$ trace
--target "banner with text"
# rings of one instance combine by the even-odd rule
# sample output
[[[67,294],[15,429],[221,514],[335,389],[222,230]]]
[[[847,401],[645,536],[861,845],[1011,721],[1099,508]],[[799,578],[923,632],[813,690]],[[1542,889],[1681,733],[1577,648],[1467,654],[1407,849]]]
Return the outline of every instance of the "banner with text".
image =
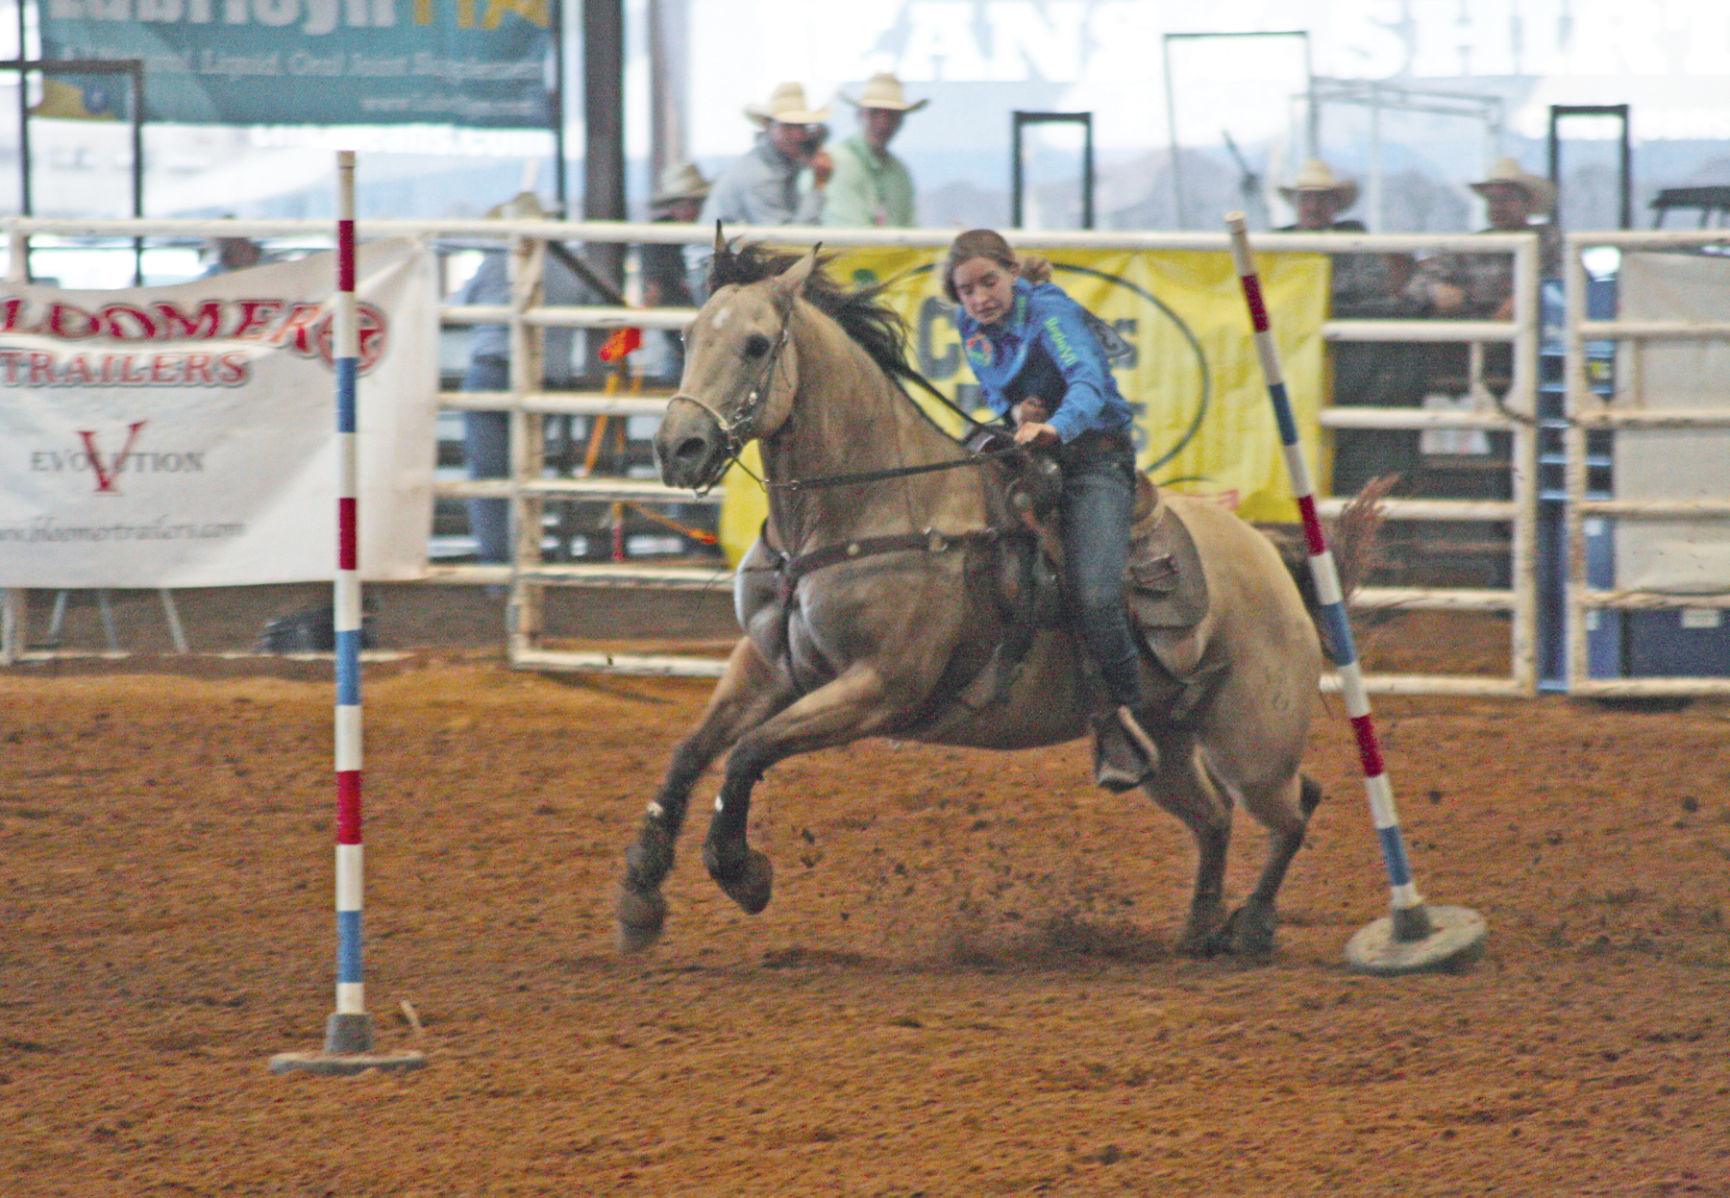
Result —
[[[445,124],[498,127],[550,127],[554,120],[551,97],[554,56],[550,0],[184,0],[40,0],[43,59],[141,59],[145,74],[146,121],[213,124]],[[57,86],[105,89],[77,103],[62,99],[51,115],[118,116],[103,76],[58,78]]]
[[[1229,254],[1192,251],[1063,251],[1052,253],[1053,280],[1114,332],[1112,367],[1120,389],[1136,413],[1135,437],[1139,465],[1161,485],[1217,499],[1250,521],[1291,522],[1297,517],[1280,441],[1239,284]],[[883,297],[907,320],[914,366],[964,409],[980,408],[976,385],[964,360],[951,305],[942,295],[932,250],[872,250],[840,253],[827,268],[837,277],[861,284],[892,280]],[[1318,474],[1324,347],[1321,334],[1328,294],[1328,259],[1321,254],[1256,255],[1290,396],[1312,474]],[[728,475],[721,536],[733,561],[755,538],[765,507],[761,489],[737,467]],[[928,400],[938,422],[954,428],[960,422]],[[1021,249],[1039,250],[1030,235]]]
[[[338,450],[332,346],[333,254],[327,253],[170,287],[76,292],[38,285],[0,282],[0,587],[188,587],[312,581],[334,576]],[[359,246],[356,282],[361,350],[359,400],[360,568],[367,580],[408,579],[423,574],[431,525],[437,381],[435,268],[431,250],[417,241],[398,240]]]

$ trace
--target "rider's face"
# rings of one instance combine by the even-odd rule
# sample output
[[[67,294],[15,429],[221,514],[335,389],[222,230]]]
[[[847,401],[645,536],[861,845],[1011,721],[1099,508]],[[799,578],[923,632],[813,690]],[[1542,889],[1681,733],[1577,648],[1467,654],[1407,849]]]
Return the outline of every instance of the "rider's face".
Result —
[[[992,258],[976,257],[962,262],[953,269],[950,282],[967,315],[982,324],[993,325],[1007,317],[1013,305],[1013,286],[1017,272]]]

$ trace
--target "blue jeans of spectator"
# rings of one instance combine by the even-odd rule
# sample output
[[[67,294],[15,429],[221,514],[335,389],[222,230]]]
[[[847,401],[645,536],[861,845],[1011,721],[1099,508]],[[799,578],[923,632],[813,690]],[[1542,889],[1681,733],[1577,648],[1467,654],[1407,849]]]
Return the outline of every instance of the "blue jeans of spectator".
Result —
[[[509,417],[506,412],[472,411],[464,413],[464,461],[470,479],[508,478],[510,463]],[[475,537],[477,561],[499,564],[510,560],[510,501],[499,499],[469,499],[467,505],[471,533]],[[463,391],[504,391],[509,389],[509,367],[506,359],[488,356],[472,360],[464,374]]]
[[[1139,655],[1124,605],[1124,576],[1136,494],[1133,448],[1124,434],[1088,433],[1063,446],[1057,453],[1063,476],[1062,519],[1068,598],[1084,645],[1098,667],[1114,704],[1138,708],[1142,700],[1139,672]]]

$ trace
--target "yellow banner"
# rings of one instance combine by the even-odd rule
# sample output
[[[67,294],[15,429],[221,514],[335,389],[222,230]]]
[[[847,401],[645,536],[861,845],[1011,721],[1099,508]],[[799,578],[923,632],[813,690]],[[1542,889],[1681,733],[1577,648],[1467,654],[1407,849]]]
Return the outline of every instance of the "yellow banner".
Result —
[[[1164,487],[1214,497],[1251,521],[1296,521],[1297,517],[1273,409],[1255,350],[1249,318],[1229,254],[1191,251],[1064,251],[1051,254],[1054,283],[1113,328],[1122,344],[1112,366],[1120,389],[1136,412],[1137,463]],[[935,266],[939,256],[928,250],[869,249],[839,254],[828,268],[836,277],[861,284],[892,280],[883,298],[907,320],[914,365],[964,410],[983,412],[975,381],[964,361],[950,303],[942,296]],[[1324,254],[1257,255],[1257,262],[1290,400],[1312,477],[1318,477],[1324,351],[1321,330],[1328,292],[1328,263]],[[737,467],[727,476],[720,531],[729,560],[736,562],[757,534],[766,510],[762,489]],[[914,396],[939,415],[943,408],[916,391]],[[754,446],[746,461],[757,472]],[[947,415],[945,427],[959,427],[959,420]]]

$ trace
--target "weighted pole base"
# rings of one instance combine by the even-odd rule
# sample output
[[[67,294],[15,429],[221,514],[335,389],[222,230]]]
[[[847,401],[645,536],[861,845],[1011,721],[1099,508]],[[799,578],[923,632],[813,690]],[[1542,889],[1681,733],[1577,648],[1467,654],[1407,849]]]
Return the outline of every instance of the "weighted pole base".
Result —
[[[1487,924],[1477,912],[1463,907],[1428,906],[1410,911],[1401,911],[1365,926],[1352,936],[1345,949],[1346,963],[1356,971],[1382,976],[1398,976],[1421,972],[1453,972],[1465,970],[1483,954],[1489,935]]]
[[[388,1071],[405,1071],[425,1067],[425,1054],[413,1050],[385,1051],[374,1049],[369,1015],[333,1012],[327,1020],[324,1050],[275,1054],[270,1061],[271,1073],[308,1072],[321,1075],[349,1076],[373,1069]]]

